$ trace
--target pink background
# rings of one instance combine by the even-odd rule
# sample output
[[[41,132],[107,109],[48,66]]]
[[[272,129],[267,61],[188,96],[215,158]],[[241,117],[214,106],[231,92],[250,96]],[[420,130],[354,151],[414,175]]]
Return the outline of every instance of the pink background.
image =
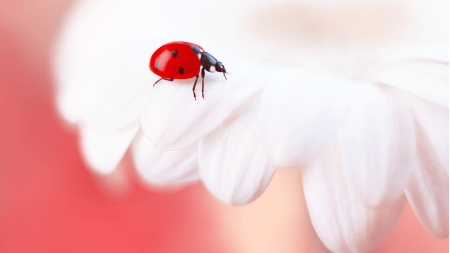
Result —
[[[324,252],[325,249],[316,236],[309,221],[306,211],[298,211],[298,217],[287,218],[286,227],[280,227],[278,222],[270,223],[267,218],[275,216],[284,205],[294,205],[288,200],[281,203],[284,192],[279,185],[292,185],[299,190],[298,210],[305,210],[301,189],[301,181],[288,182],[289,175],[281,173],[275,176],[274,181],[261,199],[247,207],[229,207],[215,200],[199,183],[182,190],[167,192],[146,188],[137,182],[129,159],[124,160],[119,171],[125,178],[115,175],[102,179],[89,172],[79,154],[77,132],[59,117],[54,106],[53,81],[51,69],[51,52],[64,15],[72,4],[71,0],[26,0],[12,1],[0,0],[0,252],[223,252],[243,252],[272,241],[282,244],[283,240],[295,241],[288,247],[291,252]],[[387,240],[372,252],[448,252],[448,239],[440,240],[428,235],[415,217],[410,207],[406,206],[397,227]],[[277,238],[277,229],[288,231],[289,238]]]

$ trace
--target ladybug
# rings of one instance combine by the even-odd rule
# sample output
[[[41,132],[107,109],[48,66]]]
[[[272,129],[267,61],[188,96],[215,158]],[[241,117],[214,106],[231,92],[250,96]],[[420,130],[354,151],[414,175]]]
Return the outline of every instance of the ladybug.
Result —
[[[204,100],[204,82],[205,70],[209,72],[222,72],[226,80],[225,72],[227,73],[224,65],[198,45],[187,42],[178,41],[168,43],[162,46],[155,51],[151,57],[149,65],[151,71],[161,77],[161,78],[154,83],[153,87],[161,80],[173,81],[175,79],[188,79],[194,77],[196,77],[192,90],[193,90],[194,99],[196,100],[195,90],[201,67],[202,85],[202,96]]]

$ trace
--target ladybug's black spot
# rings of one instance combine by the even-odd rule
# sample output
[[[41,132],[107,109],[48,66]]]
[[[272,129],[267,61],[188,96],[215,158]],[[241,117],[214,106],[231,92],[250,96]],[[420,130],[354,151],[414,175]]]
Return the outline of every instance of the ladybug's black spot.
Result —
[[[181,66],[178,70],[179,74],[183,75],[184,73],[184,68],[182,67]]]
[[[176,58],[178,54],[178,50],[174,49],[173,51],[172,49],[172,57]]]
[[[201,51],[198,47],[194,46],[192,48],[192,52],[195,54],[200,54],[201,52]]]

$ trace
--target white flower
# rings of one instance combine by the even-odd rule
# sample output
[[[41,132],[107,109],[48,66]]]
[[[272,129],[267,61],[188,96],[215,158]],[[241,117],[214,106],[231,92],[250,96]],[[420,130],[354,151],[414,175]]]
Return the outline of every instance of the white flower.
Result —
[[[448,1],[442,1],[302,1],[195,1],[81,1],[71,13],[60,40],[55,64],[58,83],[58,106],[63,116],[80,127],[82,152],[93,169],[101,173],[112,172],[130,145],[138,172],[149,184],[174,185],[202,179],[209,190],[222,201],[239,205],[251,202],[265,190],[276,167],[302,167],[305,196],[314,228],[326,246],[335,252],[362,252],[371,249],[385,238],[393,228],[407,198],[428,233],[441,238],[448,237]],[[194,101],[192,94],[193,79],[160,82],[154,89],[151,85],[159,78],[148,70],[149,59],[154,50],[167,42],[181,40],[199,44],[221,61],[231,73],[226,81],[221,74],[206,73],[205,100]]]

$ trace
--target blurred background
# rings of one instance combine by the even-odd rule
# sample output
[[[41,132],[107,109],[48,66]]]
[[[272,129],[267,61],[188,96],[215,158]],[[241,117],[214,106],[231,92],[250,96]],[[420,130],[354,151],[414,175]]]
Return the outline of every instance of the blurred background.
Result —
[[[74,0],[0,0],[0,252],[214,252],[328,252],[316,235],[310,222],[302,192],[301,175],[295,171],[277,172],[269,187],[260,199],[245,207],[232,207],[221,203],[213,198],[200,182],[182,189],[167,191],[145,187],[136,179],[130,159],[126,156],[117,171],[108,177],[100,177],[90,172],[80,156],[76,129],[66,124],[57,113],[54,104],[54,80],[51,72],[52,50],[65,15],[73,4]],[[372,252],[448,252],[448,238],[440,241],[426,233],[407,204],[397,226],[389,238]]]

